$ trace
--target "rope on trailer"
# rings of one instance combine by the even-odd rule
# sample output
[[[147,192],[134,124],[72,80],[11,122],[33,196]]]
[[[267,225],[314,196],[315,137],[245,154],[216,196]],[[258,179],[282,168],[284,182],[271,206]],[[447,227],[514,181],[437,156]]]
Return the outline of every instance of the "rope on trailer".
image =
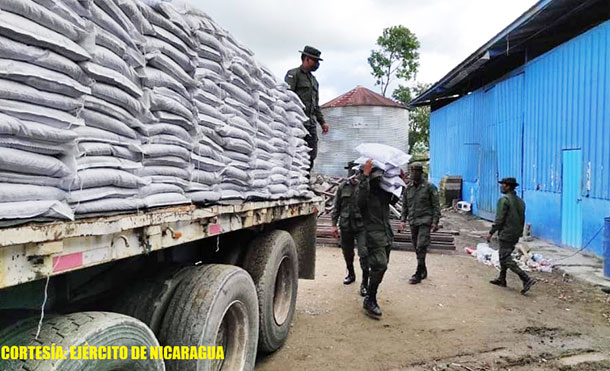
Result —
[[[61,256],[59,256],[53,267],[53,269],[48,274],[46,280],[44,292],[44,297],[43,302],[41,308],[41,314],[37,329],[36,336],[35,334],[35,339],[38,340],[43,322],[44,316],[44,311],[45,307],[48,297],[48,287],[50,279],[51,274],[55,269],[59,263],[61,259]]]

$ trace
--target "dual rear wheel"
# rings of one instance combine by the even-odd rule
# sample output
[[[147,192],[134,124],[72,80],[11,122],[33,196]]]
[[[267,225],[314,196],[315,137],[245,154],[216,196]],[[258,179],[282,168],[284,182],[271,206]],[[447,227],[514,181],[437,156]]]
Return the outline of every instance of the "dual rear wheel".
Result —
[[[287,231],[274,230],[258,236],[249,244],[243,269],[237,266],[216,264],[184,267],[172,266],[161,271],[151,280],[139,282],[126,290],[117,300],[114,310],[121,313],[93,312],[74,313],[45,319],[39,338],[35,339],[39,319],[32,318],[0,331],[0,345],[36,345],[65,344],[65,350],[74,345],[126,345],[129,349],[133,346],[180,346],[199,347],[222,346],[224,359],[155,360],[151,359],[133,360],[130,354],[128,359],[37,361],[0,361],[0,370],[165,370],[254,370],[257,349],[269,354],[282,346],[286,340],[295,311],[298,280],[298,259],[294,241]]]

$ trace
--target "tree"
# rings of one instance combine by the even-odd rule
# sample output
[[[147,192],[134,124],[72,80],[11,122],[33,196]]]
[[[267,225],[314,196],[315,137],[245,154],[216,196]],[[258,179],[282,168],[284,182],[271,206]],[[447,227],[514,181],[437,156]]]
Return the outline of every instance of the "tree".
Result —
[[[376,80],[375,84],[380,86],[381,92],[384,97],[390,84],[394,78],[409,80],[414,77],[419,66],[419,51],[420,44],[416,36],[406,26],[398,25],[384,29],[382,34],[377,40],[377,49],[371,51],[371,56],[367,59],[372,69],[372,74]]]
[[[429,134],[430,108],[427,106],[415,108],[409,112],[409,150],[410,154],[414,154],[423,155],[421,152],[426,152],[429,147]],[[393,98],[397,101],[405,105],[406,105],[411,101],[412,97],[416,97],[429,89],[431,85],[419,82],[412,88],[405,87],[401,85],[393,91]],[[425,148],[425,151],[421,151]]]

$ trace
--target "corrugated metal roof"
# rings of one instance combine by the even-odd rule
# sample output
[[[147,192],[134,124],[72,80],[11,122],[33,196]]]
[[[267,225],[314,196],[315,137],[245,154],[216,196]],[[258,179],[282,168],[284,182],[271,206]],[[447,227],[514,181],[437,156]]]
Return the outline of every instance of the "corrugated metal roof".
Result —
[[[542,54],[586,31],[610,18],[610,0],[541,0],[494,37],[482,46],[424,93],[414,99],[408,105],[413,107],[431,104],[433,111],[459,96],[475,91],[481,87],[496,80],[506,74]]]
[[[406,108],[405,106],[361,86],[358,86],[350,91],[324,104],[321,108],[341,107],[352,106],[380,106]]]

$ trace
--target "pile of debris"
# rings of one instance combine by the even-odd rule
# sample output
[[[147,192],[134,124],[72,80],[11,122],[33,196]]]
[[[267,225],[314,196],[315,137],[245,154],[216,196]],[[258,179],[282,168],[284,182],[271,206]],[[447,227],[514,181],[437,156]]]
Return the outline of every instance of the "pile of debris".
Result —
[[[324,199],[324,209],[320,211],[319,216],[330,216],[332,212],[334,198],[339,185],[347,178],[341,177],[328,176],[320,175],[316,175],[314,179],[311,187],[314,193]]]
[[[540,272],[551,273],[553,269],[552,261],[546,258],[541,253],[531,253],[529,246],[525,243],[519,243],[516,247],[513,257],[515,261],[521,269],[527,272],[535,271]],[[477,248],[469,247],[464,248],[466,253],[476,258],[479,262],[499,269],[500,265],[498,251],[492,248],[486,243],[480,243],[475,247]]]

